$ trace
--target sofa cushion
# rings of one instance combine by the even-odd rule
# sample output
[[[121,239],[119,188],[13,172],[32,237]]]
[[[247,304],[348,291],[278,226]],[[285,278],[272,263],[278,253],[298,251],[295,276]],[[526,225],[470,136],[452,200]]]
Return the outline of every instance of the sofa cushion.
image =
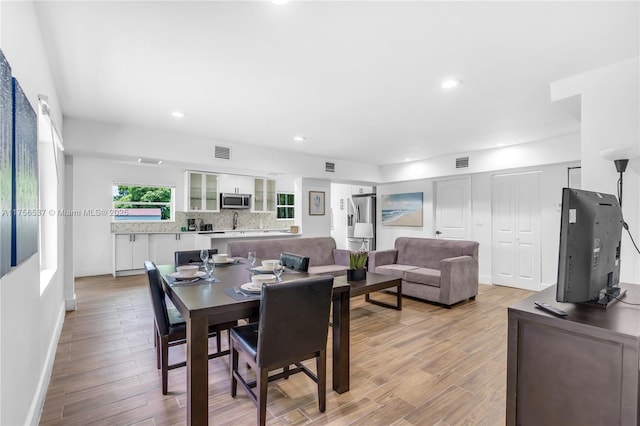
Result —
[[[316,275],[327,275],[338,276],[345,275],[347,269],[349,269],[348,266],[332,264],[333,265],[328,265],[312,266],[308,268],[308,273]]]
[[[441,273],[439,270],[427,268],[417,268],[406,271],[403,278],[405,281],[427,285],[435,287],[440,287],[441,277]]]
[[[395,244],[398,254],[396,263],[401,264],[433,269],[440,269],[440,261],[443,259],[461,256],[469,256],[477,260],[478,256],[478,243],[473,241],[447,240],[424,238],[401,237],[396,239]]]
[[[403,278],[406,271],[411,270],[416,268],[415,266],[394,264],[389,264],[387,265],[383,265],[375,268],[374,272],[377,273],[388,275],[399,278]]]

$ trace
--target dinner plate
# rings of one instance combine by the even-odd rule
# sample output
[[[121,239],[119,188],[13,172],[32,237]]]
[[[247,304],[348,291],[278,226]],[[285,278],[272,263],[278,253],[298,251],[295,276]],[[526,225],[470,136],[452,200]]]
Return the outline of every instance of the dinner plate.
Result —
[[[216,265],[222,265],[235,263],[238,262],[234,259],[227,259],[227,261],[223,262],[215,262]]]
[[[206,273],[203,271],[198,271],[193,275],[186,275],[179,272],[175,272],[171,274],[168,276],[179,280],[185,280],[199,278],[206,276]]]
[[[239,287],[243,290],[253,293],[261,293],[262,284],[252,283],[254,282],[249,282],[244,284],[243,284]]]
[[[262,273],[267,273],[272,274],[273,272],[273,268],[269,269],[262,266],[258,266],[253,269],[256,271]]]

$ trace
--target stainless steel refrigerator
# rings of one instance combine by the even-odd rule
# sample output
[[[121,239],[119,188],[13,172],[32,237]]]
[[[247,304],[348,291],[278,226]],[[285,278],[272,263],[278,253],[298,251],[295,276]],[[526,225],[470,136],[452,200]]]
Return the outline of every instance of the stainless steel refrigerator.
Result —
[[[376,249],[376,194],[353,194],[351,199],[347,199],[347,249],[357,251],[362,247],[364,239],[366,249],[371,251]],[[355,238],[354,233],[356,223],[368,223],[372,224],[372,237],[368,238]]]

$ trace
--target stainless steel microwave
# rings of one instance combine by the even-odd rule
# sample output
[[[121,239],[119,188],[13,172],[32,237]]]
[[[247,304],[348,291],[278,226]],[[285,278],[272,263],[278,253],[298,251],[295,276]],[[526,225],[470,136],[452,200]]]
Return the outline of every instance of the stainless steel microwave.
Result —
[[[221,203],[221,208],[226,209],[249,209],[251,201],[251,194],[222,193],[221,193],[220,197]]]

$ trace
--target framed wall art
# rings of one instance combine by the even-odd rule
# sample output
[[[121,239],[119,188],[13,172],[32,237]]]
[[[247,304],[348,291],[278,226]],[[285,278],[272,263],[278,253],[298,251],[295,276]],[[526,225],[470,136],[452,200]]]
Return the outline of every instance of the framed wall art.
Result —
[[[309,215],[325,215],[325,192],[319,191],[309,191]]]
[[[12,217],[11,212],[13,208],[12,203],[12,189],[13,169],[12,160],[13,152],[12,148],[13,128],[13,102],[11,68],[1,50],[0,53],[0,277],[8,272],[11,267],[12,255]]]
[[[381,196],[381,208],[382,224],[386,226],[406,226],[419,227],[423,226],[423,192],[417,192],[415,193],[389,194]]]

